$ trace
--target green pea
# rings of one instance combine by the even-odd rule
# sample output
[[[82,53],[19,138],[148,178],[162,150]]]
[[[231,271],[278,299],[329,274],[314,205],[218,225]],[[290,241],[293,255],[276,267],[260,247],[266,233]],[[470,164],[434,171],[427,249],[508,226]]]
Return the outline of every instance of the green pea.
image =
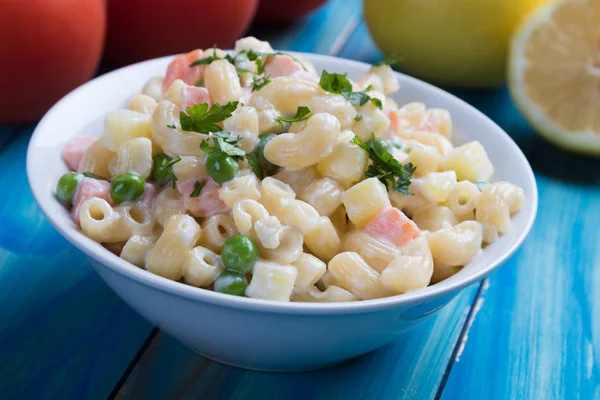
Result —
[[[216,292],[228,294],[238,296],[243,296],[245,292],[248,285],[248,282],[244,274],[234,271],[227,270],[222,272],[219,277],[215,280],[214,285],[214,289]]]
[[[392,154],[393,148],[392,144],[389,141],[381,139],[375,139],[374,142],[373,146],[375,153],[381,157],[385,152]]]
[[[56,194],[59,200],[64,204],[68,206],[72,205],[73,199],[75,195],[78,185],[84,177],[83,175],[75,172],[68,172],[61,176],[61,177],[58,181],[56,189]]]
[[[254,152],[257,154],[260,167],[264,170],[267,175],[272,175],[276,174],[279,169],[279,167],[273,164],[267,160],[264,156],[264,148],[267,143],[278,135],[272,134],[260,136],[258,143]]]
[[[164,153],[160,153],[153,157],[153,165],[151,173],[151,179],[155,182],[161,186],[164,186],[173,180],[171,167],[169,163],[173,158]]]
[[[226,268],[243,273],[250,272],[258,259],[258,248],[256,242],[247,235],[241,234],[226,239],[222,247],[221,254],[221,259]]]
[[[215,152],[208,155],[206,159],[206,169],[208,174],[215,182],[220,184],[228,181],[232,179],[237,175],[239,168],[237,162],[231,157],[226,154],[219,152]]]
[[[141,176],[135,173],[125,173],[118,175],[111,181],[110,194],[113,201],[118,204],[128,201],[135,201],[143,195],[145,183]]]

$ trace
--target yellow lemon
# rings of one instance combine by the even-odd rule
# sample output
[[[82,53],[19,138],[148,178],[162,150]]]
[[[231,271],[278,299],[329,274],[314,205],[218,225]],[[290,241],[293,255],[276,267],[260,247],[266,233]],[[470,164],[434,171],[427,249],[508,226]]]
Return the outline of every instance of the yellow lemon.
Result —
[[[439,84],[463,87],[493,87],[504,83],[507,52],[511,36],[526,14],[548,0],[364,0],[364,13],[366,22],[373,39],[386,55],[394,53],[404,59],[397,67],[411,74]]]
[[[561,0],[541,8],[530,17],[516,33],[511,44],[509,70],[509,90],[516,104],[532,125],[549,140],[563,148],[587,154],[600,155],[600,0]]]

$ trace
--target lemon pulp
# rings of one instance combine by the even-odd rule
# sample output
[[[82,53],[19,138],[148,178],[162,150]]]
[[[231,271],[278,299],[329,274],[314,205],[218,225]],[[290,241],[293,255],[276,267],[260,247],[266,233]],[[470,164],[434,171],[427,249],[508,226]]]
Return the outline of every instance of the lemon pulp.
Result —
[[[559,0],[539,9],[520,28],[513,39],[510,52],[509,77],[509,87],[516,104],[532,125],[547,139],[564,148],[588,154],[600,155],[600,0]]]

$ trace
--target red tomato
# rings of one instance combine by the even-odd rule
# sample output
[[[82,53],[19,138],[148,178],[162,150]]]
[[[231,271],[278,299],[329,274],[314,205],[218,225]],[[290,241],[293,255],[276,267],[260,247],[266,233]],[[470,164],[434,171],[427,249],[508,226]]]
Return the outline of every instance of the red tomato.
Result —
[[[0,123],[19,123],[30,122],[40,118],[52,105],[68,92],[91,78],[99,62],[104,38],[106,17],[104,0],[0,0],[0,101]]]
[[[216,44],[220,48],[230,48],[236,40],[244,34],[254,15],[259,0],[113,0],[108,2],[108,28],[106,56],[112,62],[122,65],[162,56],[186,52],[199,48],[209,48]]]
[[[301,17],[307,14],[314,9],[324,4],[328,0],[306,0],[300,1],[278,0],[261,0],[256,15],[256,20],[262,22],[280,22],[293,20]]]

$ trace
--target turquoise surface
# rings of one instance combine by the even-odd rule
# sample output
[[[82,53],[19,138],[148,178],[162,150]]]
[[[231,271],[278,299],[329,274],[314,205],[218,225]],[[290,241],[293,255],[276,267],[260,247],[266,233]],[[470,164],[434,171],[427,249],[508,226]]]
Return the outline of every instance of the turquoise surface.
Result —
[[[32,199],[25,176],[25,151],[33,127],[0,127],[0,185],[4,188],[0,202],[0,399],[101,399],[118,396],[124,399],[188,398],[193,399],[435,399],[600,399],[600,220],[600,160],[568,154],[546,143],[533,132],[514,107],[505,89],[475,92],[450,90],[480,109],[506,130],[524,150],[536,173],[541,201],[537,221],[524,245],[505,265],[484,281],[469,287],[435,316],[391,346],[331,369],[303,374],[270,374],[246,371],[217,364],[192,353],[136,315],[104,285],[81,254],[60,237],[46,221]],[[272,41],[275,48],[324,53],[370,62],[383,58],[367,35],[358,0],[334,0],[311,16],[290,26],[260,31],[262,38]]]

